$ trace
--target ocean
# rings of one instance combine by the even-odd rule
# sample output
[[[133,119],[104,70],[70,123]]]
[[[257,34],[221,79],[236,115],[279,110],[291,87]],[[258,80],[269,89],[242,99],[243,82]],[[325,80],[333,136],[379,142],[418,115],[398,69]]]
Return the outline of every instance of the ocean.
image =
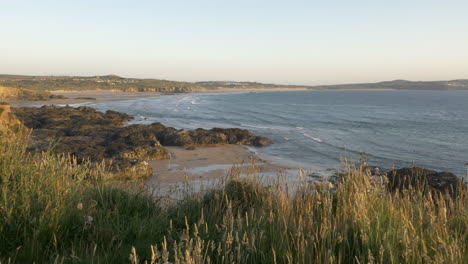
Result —
[[[213,93],[195,93],[158,96],[125,101],[94,103],[88,105],[102,111],[110,109],[127,113],[135,116],[134,123],[147,123],[158,122],[181,129],[186,129],[222,127],[235,127],[247,129],[255,134],[271,138],[275,142],[271,146],[260,148],[251,147],[259,156],[280,164],[316,170],[325,175],[332,170],[341,167],[344,159],[357,163],[364,154],[369,164],[386,169],[394,167],[420,166],[435,170],[452,172],[460,176],[466,176],[468,157],[468,91],[381,91],[359,90],[350,91],[334,90],[332,91],[300,91]]]

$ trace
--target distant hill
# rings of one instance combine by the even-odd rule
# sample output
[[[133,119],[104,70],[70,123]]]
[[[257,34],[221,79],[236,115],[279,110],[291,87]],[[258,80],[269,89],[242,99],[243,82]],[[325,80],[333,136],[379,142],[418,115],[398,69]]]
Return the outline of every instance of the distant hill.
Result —
[[[407,90],[468,90],[468,79],[459,79],[461,80],[441,81],[420,81],[412,82],[414,81],[401,80],[387,81],[375,83],[344,84],[340,85],[326,85],[309,87],[312,89],[384,89]]]
[[[71,76],[34,76],[12,75],[0,75],[0,85],[19,88],[50,91],[65,90],[117,90],[131,92],[188,92],[198,90],[203,90],[207,88],[194,83],[151,79],[123,78],[116,75],[94,76],[89,77]]]
[[[310,86],[298,85],[285,85],[273,84],[269,84],[254,82],[245,82],[225,81],[205,81],[195,83],[204,87],[207,87],[215,89],[231,88],[232,89],[264,89],[279,88],[277,89],[286,88],[290,88],[294,89],[294,88],[298,89],[303,88],[310,88]]]
[[[344,84],[336,85],[307,86],[301,85],[288,85],[270,84],[255,82],[218,81],[190,82],[183,82],[154,79],[125,78],[116,75],[94,76],[89,77],[71,76],[33,76],[0,74],[0,86],[5,86],[18,88],[48,91],[67,90],[115,90],[131,92],[173,92],[175,93],[184,92],[214,90],[231,89],[279,89],[283,88],[292,89],[309,89],[324,90],[343,89],[347,90],[356,89],[385,89],[408,90],[468,90],[468,79],[464,79],[447,81],[416,81],[398,80],[373,83]]]

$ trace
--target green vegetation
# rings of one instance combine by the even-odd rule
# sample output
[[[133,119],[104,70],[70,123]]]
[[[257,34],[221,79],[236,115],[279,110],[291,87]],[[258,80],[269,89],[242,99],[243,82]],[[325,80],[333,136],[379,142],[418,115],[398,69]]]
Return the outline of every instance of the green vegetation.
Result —
[[[13,87],[47,91],[62,90],[74,90],[78,91],[83,90],[117,90],[131,92],[187,92],[195,90],[202,90],[205,88],[194,83],[170,81],[153,79],[146,79],[124,78],[114,75],[90,77],[61,77],[45,76],[41,77],[25,76],[0,75],[0,85]]]
[[[46,262],[91,262],[118,263],[127,261],[131,246],[142,248],[150,243],[161,242],[167,226],[167,220],[161,216],[161,210],[147,193],[128,192],[123,189],[103,183],[106,176],[104,168],[90,168],[89,164],[78,165],[72,157],[47,153],[32,155],[27,154],[24,145],[26,138],[22,136],[3,134],[0,139],[0,260],[4,262],[32,263],[34,261],[41,263]]]
[[[332,85],[311,86],[303,85],[284,85],[253,82],[217,81],[195,82],[197,83],[150,79],[125,78],[113,75],[86,77],[72,76],[32,76],[10,75],[0,74],[0,85],[21,88],[47,91],[66,90],[72,90],[76,91],[85,90],[114,90],[132,92],[156,92],[175,93],[206,90],[231,89],[270,89],[274,88],[281,89],[314,89],[319,90],[342,89],[384,89],[407,90],[468,90],[468,80],[464,79],[445,81],[414,81],[399,80],[374,83],[367,83]]]
[[[292,186],[279,181],[269,185],[262,184],[251,177],[239,179],[240,169],[233,167],[226,183],[204,193],[183,192],[184,199],[178,202],[164,203],[146,191],[135,187],[106,182],[106,169],[102,167],[90,168],[89,164],[77,164],[73,157],[49,153],[29,154],[25,150],[27,136],[6,131],[0,137],[0,262],[7,263],[57,262],[62,263],[144,263],[217,263],[468,263],[468,193],[465,189],[454,199],[411,189],[400,193],[389,192],[383,178],[376,178],[359,168],[347,168],[339,183],[333,185],[327,182],[317,185],[308,183]]]
[[[405,90],[468,90],[468,79],[459,79],[461,80],[441,81],[413,81],[401,80],[387,81],[375,83],[364,83],[352,84],[330,85],[316,86],[310,88],[314,89],[323,89],[327,90],[334,89],[342,89],[346,90],[353,89],[382,89]]]
[[[44,101],[52,99],[63,99],[66,97],[58,95],[54,95],[47,91],[41,91],[37,90],[20,88],[0,86],[0,100],[20,100],[39,101],[44,100]]]
[[[0,75],[0,85],[21,88],[50,91],[63,90],[72,90],[76,91],[85,90],[114,90],[130,92],[158,92],[175,93],[206,90],[214,90],[226,88],[247,89],[287,88],[307,88],[307,86],[283,85],[256,83],[258,82],[200,82],[194,83],[152,79],[125,78],[113,75],[86,77],[50,76],[34,76],[4,75]]]

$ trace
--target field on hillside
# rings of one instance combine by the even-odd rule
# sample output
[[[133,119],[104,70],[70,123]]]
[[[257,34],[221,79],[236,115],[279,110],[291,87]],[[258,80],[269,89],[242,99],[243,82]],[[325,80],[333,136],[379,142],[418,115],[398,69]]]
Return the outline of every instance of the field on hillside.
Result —
[[[114,75],[90,77],[58,77],[47,76],[43,77],[21,76],[0,75],[0,85],[14,87],[46,91],[65,90],[73,90],[77,91],[84,90],[115,90],[131,92],[187,92],[195,90],[202,90],[206,88],[192,83],[171,81],[152,79],[144,79],[124,78]]]
[[[26,100],[33,101],[44,100],[48,100],[54,98],[61,98],[63,97],[52,95],[50,92],[46,91],[41,91],[21,88],[11,87],[0,86],[0,100]]]

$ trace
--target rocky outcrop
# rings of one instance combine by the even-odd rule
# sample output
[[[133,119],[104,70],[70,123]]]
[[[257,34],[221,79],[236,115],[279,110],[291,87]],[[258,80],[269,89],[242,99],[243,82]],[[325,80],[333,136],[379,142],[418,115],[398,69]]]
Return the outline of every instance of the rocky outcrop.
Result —
[[[152,170],[144,160],[149,160],[170,158],[164,147],[160,145],[156,138],[146,138],[146,140],[140,140],[135,136],[125,136],[122,132],[126,130],[131,133],[129,128],[124,126],[127,121],[132,120],[129,115],[113,111],[102,113],[90,107],[72,107],[44,106],[40,108],[13,108],[14,113],[28,127],[32,129],[29,151],[44,151],[51,149],[57,153],[67,153],[75,156],[79,162],[88,160],[95,164],[103,162],[109,165],[114,176],[123,177],[140,177],[150,175]]]
[[[431,192],[435,191],[441,193],[448,194],[455,197],[461,188],[466,188],[466,185],[462,181],[462,180],[452,173],[444,172],[439,172],[422,168],[414,167],[412,168],[405,168],[389,171],[387,175],[389,183],[388,183],[391,190],[399,190],[401,191],[406,189],[413,188],[426,192]]]
[[[92,108],[83,106],[78,108],[53,106],[44,106],[40,108],[18,108],[12,109],[18,118],[28,127],[33,129],[30,146],[30,151],[44,151],[51,148],[58,153],[68,153],[76,156],[79,161],[88,160],[98,163],[103,161],[110,164],[114,172],[119,175],[128,174],[145,176],[150,174],[150,170],[145,160],[169,159],[169,154],[163,146],[180,146],[192,148],[199,146],[211,146],[225,144],[238,144],[260,146],[271,144],[269,139],[252,135],[249,131],[235,128],[226,129],[214,128],[209,130],[203,129],[197,129],[192,131],[180,130],[157,123],[149,125],[134,124],[126,126],[126,122],[132,119],[129,115],[113,111],[99,112]]]
[[[161,144],[168,146],[182,146],[186,147],[193,146],[204,146],[228,144],[235,144],[259,146],[266,146],[272,143],[270,139],[253,135],[247,130],[235,128],[215,128],[208,130],[200,128],[192,131],[182,130],[178,130],[174,128],[165,126],[160,123],[154,123],[148,126],[148,128],[160,140]]]

